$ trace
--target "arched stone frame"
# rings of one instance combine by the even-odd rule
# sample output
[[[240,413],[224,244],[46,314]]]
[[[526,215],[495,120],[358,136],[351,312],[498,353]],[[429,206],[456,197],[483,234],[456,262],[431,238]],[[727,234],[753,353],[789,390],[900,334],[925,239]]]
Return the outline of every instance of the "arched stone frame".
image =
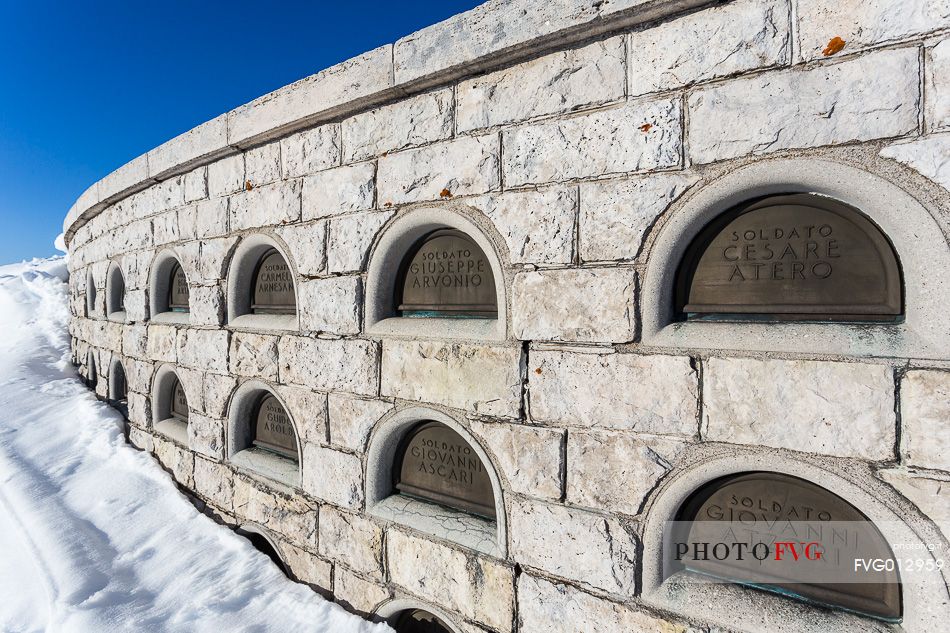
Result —
[[[300,429],[293,412],[286,401],[275,387],[259,380],[253,379],[240,383],[231,396],[228,407],[228,415],[225,440],[225,454],[228,461],[247,471],[295,488],[299,487],[302,479],[303,451]],[[250,450],[253,439],[251,419],[259,399],[265,394],[273,395],[284,409],[294,429],[298,459],[295,465],[292,460],[261,450]]]
[[[278,545],[278,541],[269,530],[255,523],[245,523],[234,529],[237,534],[244,536],[245,534],[254,535],[263,539],[274,552],[278,560],[276,562],[283,573],[289,577],[291,574],[283,553]],[[255,546],[252,540],[248,538],[253,546],[260,552],[260,549]],[[261,552],[266,555],[266,552]]]
[[[295,331],[299,329],[300,301],[300,289],[298,268],[290,254],[291,250],[281,239],[268,234],[256,233],[245,236],[234,249],[230,257],[227,275],[227,311],[228,325],[241,328],[271,330]],[[284,259],[290,269],[293,278],[296,313],[292,315],[276,314],[252,314],[251,309],[251,297],[255,271],[262,256],[271,249],[276,249]]]
[[[97,291],[95,284],[95,280],[92,266],[89,266],[86,277],[85,297],[86,315],[88,317],[94,316],[96,311]]]
[[[921,548],[912,550],[915,558],[932,556],[923,547],[928,543],[943,543],[939,530],[901,498],[891,487],[876,479],[867,467],[836,459],[831,467],[829,460],[772,449],[707,444],[692,447],[677,459],[684,466],[676,470],[658,486],[644,510],[642,525],[642,562],[641,599],[645,604],[731,628],[757,630],[762,629],[761,611],[776,613],[769,620],[776,631],[804,631],[833,630],[845,633],[864,633],[872,622],[881,628],[888,628],[883,623],[850,613],[816,606],[733,584],[708,584],[664,583],[662,542],[665,522],[673,520],[684,501],[705,484],[722,477],[753,471],[768,471],[804,479],[840,497],[864,513],[890,543],[910,544]],[[919,574],[903,576],[903,631],[933,631],[950,616],[950,598],[947,593],[946,576],[934,575]],[[757,612],[749,612],[749,592],[753,592]],[[850,478],[869,483],[858,485]]]
[[[364,474],[366,509],[367,514],[394,521],[481,552],[503,558],[507,555],[507,522],[502,484],[495,464],[479,442],[468,429],[451,416],[436,409],[420,406],[414,406],[392,412],[378,421],[369,439]],[[400,505],[406,498],[394,492],[392,474],[397,452],[405,435],[424,419],[439,422],[456,432],[472,447],[488,474],[494,499],[496,517],[494,521],[420,500],[412,500],[413,509],[412,513],[401,511]],[[435,514],[442,516],[451,515],[453,522],[466,524],[471,530],[443,530]],[[494,536],[486,540],[478,537],[479,532],[493,523]]]
[[[172,407],[173,389],[176,380],[180,383],[191,408],[192,399],[194,395],[189,393],[176,368],[169,364],[163,364],[156,369],[152,382],[151,397],[152,428],[158,433],[186,447],[190,447],[188,425],[189,424],[173,416],[171,412]]]
[[[381,231],[368,260],[364,311],[366,332],[375,336],[422,336],[441,339],[505,340],[509,331],[507,290],[510,286],[501,254],[507,252],[499,247],[504,241],[488,237],[491,233],[487,221],[482,227],[474,220],[480,213],[461,204],[443,204],[438,206],[417,207],[395,218]],[[420,318],[399,317],[394,312],[394,295],[402,262],[421,238],[433,231],[445,228],[456,229],[466,234],[481,248],[490,264],[496,286],[497,319],[465,319],[436,317]]]
[[[110,321],[126,322],[125,298],[126,292],[125,277],[118,263],[111,262],[107,272],[105,293],[106,295],[106,316]]]
[[[642,283],[640,314],[643,346],[655,349],[731,349],[755,351],[831,354],[865,357],[941,358],[950,346],[950,331],[944,325],[945,306],[950,302],[950,279],[933,271],[950,270],[950,248],[935,218],[921,202],[883,177],[851,165],[822,158],[795,158],[768,158],[730,170],[706,185],[697,185],[672,207],[653,238]],[[775,322],[770,323],[676,322],[674,292],[678,267],[693,238],[713,219],[741,203],[757,197],[786,193],[812,193],[827,196],[860,210],[883,232],[895,249],[903,273],[905,313],[901,323],[821,323]]]
[[[128,393],[128,381],[126,372],[122,360],[117,356],[113,356],[110,366],[108,376],[108,397],[110,404],[121,412],[124,417],[128,418],[128,407],[127,403]],[[117,397],[120,385],[119,381],[121,378],[122,398]]]
[[[441,619],[449,628],[454,633],[464,633],[462,629],[454,622],[454,618],[439,607],[413,599],[398,597],[384,602],[377,607],[374,612],[375,620],[380,621],[387,622],[404,612],[418,609],[426,611]]]
[[[161,323],[172,323],[189,324],[191,315],[190,308],[188,312],[172,312],[168,305],[168,295],[171,283],[170,276],[176,264],[180,266],[188,279],[189,273],[182,264],[182,258],[172,249],[168,248],[159,252],[153,260],[149,273],[149,312],[151,321]]]
[[[90,347],[86,354],[85,377],[85,385],[95,393],[98,385],[99,378],[94,348]]]

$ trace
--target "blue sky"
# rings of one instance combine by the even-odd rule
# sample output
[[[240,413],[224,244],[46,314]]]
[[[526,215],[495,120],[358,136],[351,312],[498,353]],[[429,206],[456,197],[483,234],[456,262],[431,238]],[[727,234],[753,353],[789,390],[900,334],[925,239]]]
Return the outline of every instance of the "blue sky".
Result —
[[[43,0],[0,0],[0,264],[54,253],[53,243],[68,209],[86,187],[129,160],[200,123],[288,83],[480,4],[478,0],[394,0],[387,2],[190,2],[50,2]]]

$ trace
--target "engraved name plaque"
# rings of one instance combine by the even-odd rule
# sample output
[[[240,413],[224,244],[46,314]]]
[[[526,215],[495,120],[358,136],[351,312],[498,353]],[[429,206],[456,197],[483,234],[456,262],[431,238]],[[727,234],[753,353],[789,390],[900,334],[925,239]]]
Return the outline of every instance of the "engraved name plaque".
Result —
[[[175,312],[189,312],[189,287],[182,267],[176,263],[171,273],[170,280],[168,303],[169,310]]]
[[[254,275],[254,285],[251,309],[254,314],[294,314],[296,310],[293,277],[289,267],[281,254],[276,249],[271,249],[262,256]]]
[[[490,265],[483,251],[472,239],[457,230],[437,230],[426,236],[411,252],[404,262],[397,288],[396,304],[398,312],[403,316],[429,316],[497,318],[497,302],[494,278]]]
[[[391,625],[397,633],[451,633],[449,627],[438,617],[426,611],[419,609],[414,609],[401,613]]]
[[[675,526],[675,539],[685,557],[678,563],[690,571],[751,586],[808,602],[845,609],[889,621],[901,620],[901,584],[895,567],[861,568],[855,560],[894,560],[894,554],[878,528],[861,512],[842,498],[812,483],[792,476],[767,472],[749,472],[712,481],[691,495],[680,508]],[[740,544],[747,546],[743,554]]]
[[[261,399],[254,419],[255,423],[253,444],[294,460],[298,460],[296,438],[293,426],[285,410],[275,396],[268,394]]]
[[[895,321],[902,313],[902,291],[900,270],[894,250],[882,232],[858,210],[836,201],[812,194],[795,194],[768,197],[744,204],[722,215],[705,228],[690,245],[678,272],[676,295],[678,313],[688,319],[735,319],[752,318],[773,320]]]
[[[402,493],[489,518],[495,519],[494,499],[490,480],[480,459],[470,445],[457,433],[444,425],[436,422],[423,422],[408,434],[397,453],[397,461],[394,471],[395,487]]]
[[[189,418],[189,409],[186,394],[179,380],[176,379],[172,388],[172,395],[170,412],[172,417],[187,423]]]

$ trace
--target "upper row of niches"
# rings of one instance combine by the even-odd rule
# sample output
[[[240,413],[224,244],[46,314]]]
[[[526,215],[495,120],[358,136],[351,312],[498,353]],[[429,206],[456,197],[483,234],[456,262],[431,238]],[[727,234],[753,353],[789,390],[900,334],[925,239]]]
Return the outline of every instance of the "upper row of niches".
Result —
[[[676,321],[729,321],[898,322],[904,313],[904,296],[899,259],[888,237],[861,211],[830,198],[813,194],[793,194],[762,197],[744,202],[710,221],[691,241],[676,269],[673,312]],[[498,257],[478,244],[491,244],[482,235],[480,240],[454,227],[433,227],[411,241],[402,251],[386,258],[384,275],[392,280],[381,286],[383,306],[380,312],[385,318],[472,320],[495,320],[499,318],[499,272]],[[296,277],[279,245],[256,235],[256,246],[235,252],[228,278],[229,323],[240,325],[297,329]],[[166,314],[188,315],[190,286],[179,261],[168,257],[156,263],[151,282],[151,308],[156,320],[172,320]],[[117,265],[109,268],[108,286],[121,277]],[[96,292],[91,278],[86,293]],[[109,298],[118,294],[113,288],[106,288]],[[120,298],[108,303],[123,306]],[[95,299],[91,293],[86,299],[91,305]],[[244,315],[265,317],[257,321]]]

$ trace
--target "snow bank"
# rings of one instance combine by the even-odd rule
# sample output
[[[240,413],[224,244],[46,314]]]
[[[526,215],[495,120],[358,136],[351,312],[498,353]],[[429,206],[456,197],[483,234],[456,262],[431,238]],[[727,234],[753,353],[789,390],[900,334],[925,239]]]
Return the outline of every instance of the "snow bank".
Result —
[[[124,443],[120,416],[83,387],[68,360],[66,269],[62,257],[0,267],[0,401],[0,632],[211,631],[382,633],[390,628],[361,620],[283,576],[275,565],[245,540],[199,513],[177,490],[168,475],[147,455]]]

